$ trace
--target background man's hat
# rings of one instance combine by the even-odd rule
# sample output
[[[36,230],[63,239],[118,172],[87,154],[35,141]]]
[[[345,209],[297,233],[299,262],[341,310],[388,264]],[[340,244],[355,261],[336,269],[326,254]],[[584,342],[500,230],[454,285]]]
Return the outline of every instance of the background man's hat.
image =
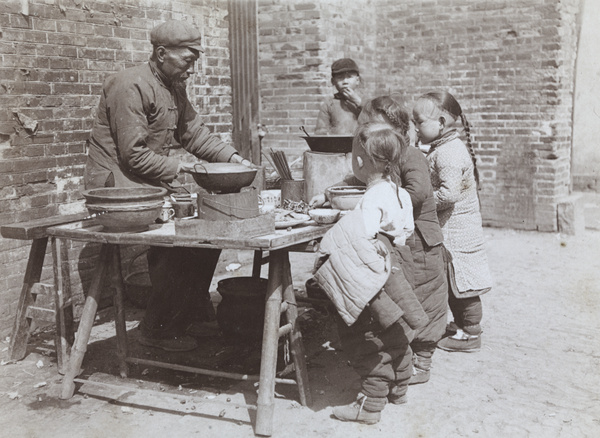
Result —
[[[187,47],[196,50],[200,52],[204,52],[204,48],[201,44],[201,35],[198,29],[186,21],[170,20],[156,26],[150,33],[150,40],[153,46],[178,47]]]
[[[343,58],[337,60],[333,62],[331,67],[332,71],[332,75],[333,75],[345,72],[353,71],[359,74],[359,69],[355,61],[349,58]]]

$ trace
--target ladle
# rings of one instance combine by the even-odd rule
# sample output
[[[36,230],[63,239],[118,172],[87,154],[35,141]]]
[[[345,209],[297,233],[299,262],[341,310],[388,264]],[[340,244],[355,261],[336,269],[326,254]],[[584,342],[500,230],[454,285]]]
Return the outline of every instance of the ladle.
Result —
[[[311,137],[310,136],[306,130],[304,126],[300,126],[300,130],[301,130],[305,133],[307,137]]]

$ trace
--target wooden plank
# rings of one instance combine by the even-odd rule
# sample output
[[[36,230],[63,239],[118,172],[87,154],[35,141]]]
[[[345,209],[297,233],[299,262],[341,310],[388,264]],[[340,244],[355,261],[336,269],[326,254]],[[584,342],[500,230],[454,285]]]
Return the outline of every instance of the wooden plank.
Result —
[[[31,288],[31,294],[36,295],[53,295],[54,291],[54,286],[49,284],[41,283],[34,283]]]
[[[256,410],[256,405],[243,403],[244,399],[243,394],[221,394],[216,396],[208,391],[200,390],[193,394],[179,393],[175,392],[175,388],[166,388],[162,384],[162,390],[147,388],[149,383],[136,383],[122,379],[116,380],[114,376],[107,375],[100,373],[95,373],[89,380],[77,379],[75,381],[83,384],[78,392],[100,398],[112,400],[123,405],[146,407],[163,410],[181,412],[190,415],[208,415],[219,416],[226,421],[235,418],[236,423],[242,420],[250,424],[250,419],[245,409]],[[224,409],[230,408],[222,415]],[[215,397],[210,399],[205,398],[208,396]]]
[[[84,212],[75,214],[54,216],[30,221],[0,226],[0,233],[2,237],[23,240],[30,240],[42,238],[47,236],[46,232],[47,228],[59,225],[83,220],[89,214]]]
[[[264,215],[262,216],[237,220],[215,220],[193,219],[185,220],[175,219],[175,232],[177,236],[190,236],[205,239],[212,239],[216,237],[226,237],[234,239],[243,238],[247,239],[252,237],[274,232],[275,228],[275,223],[273,215]]]
[[[111,233],[103,232],[101,227],[92,220],[84,221],[48,228],[48,234],[59,237],[89,242],[135,245],[169,246],[233,249],[254,250],[267,251],[289,247],[299,243],[320,239],[332,225],[306,225],[288,229],[276,230],[272,233],[261,236],[251,237],[227,237],[209,236],[202,238],[191,236],[175,235],[175,226],[173,222],[160,225],[152,225],[148,231],[136,233]]]
[[[55,310],[46,308],[31,306],[29,306],[26,311],[26,317],[32,319],[47,322],[55,322]]]

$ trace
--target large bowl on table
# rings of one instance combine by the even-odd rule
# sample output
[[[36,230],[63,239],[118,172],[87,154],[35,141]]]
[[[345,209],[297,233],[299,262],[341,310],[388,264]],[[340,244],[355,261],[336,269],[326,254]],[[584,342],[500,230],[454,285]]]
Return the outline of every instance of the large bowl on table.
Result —
[[[197,184],[203,188],[211,192],[230,193],[235,193],[239,192],[241,188],[249,186],[253,181],[257,173],[258,169],[248,167],[242,164],[236,163],[224,163],[208,163],[196,164],[193,171],[189,171]]]
[[[315,152],[334,153],[348,153],[352,151],[352,147],[353,135],[314,135],[310,136],[301,136],[306,142],[311,150]]]
[[[129,187],[125,188],[107,187],[87,190],[81,192],[86,200],[86,206],[90,214],[104,227],[104,231],[113,232],[134,232],[147,230],[150,224],[153,224],[159,215],[167,192],[166,188],[152,187]]]
[[[337,209],[345,211],[354,209],[366,191],[366,186],[334,186],[326,189],[327,195],[333,209]]]

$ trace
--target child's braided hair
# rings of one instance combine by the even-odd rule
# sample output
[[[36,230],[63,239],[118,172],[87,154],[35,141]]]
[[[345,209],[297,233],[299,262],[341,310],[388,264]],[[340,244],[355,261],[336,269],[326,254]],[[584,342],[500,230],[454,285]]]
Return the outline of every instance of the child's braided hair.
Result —
[[[391,177],[392,180],[397,183],[396,176],[400,174],[399,167],[409,145],[406,138],[395,129],[387,123],[374,122],[360,125],[355,134],[354,142],[360,144],[370,159],[374,162],[383,163],[383,175]]]
[[[438,92],[429,92],[423,96],[431,100],[442,110],[446,111],[456,119],[460,118],[466,135],[466,145],[474,166],[474,174],[477,185],[479,185],[479,173],[477,167],[477,162],[471,140],[470,129],[470,125],[465,115],[464,114],[460,105],[452,95],[446,91],[442,91]]]

